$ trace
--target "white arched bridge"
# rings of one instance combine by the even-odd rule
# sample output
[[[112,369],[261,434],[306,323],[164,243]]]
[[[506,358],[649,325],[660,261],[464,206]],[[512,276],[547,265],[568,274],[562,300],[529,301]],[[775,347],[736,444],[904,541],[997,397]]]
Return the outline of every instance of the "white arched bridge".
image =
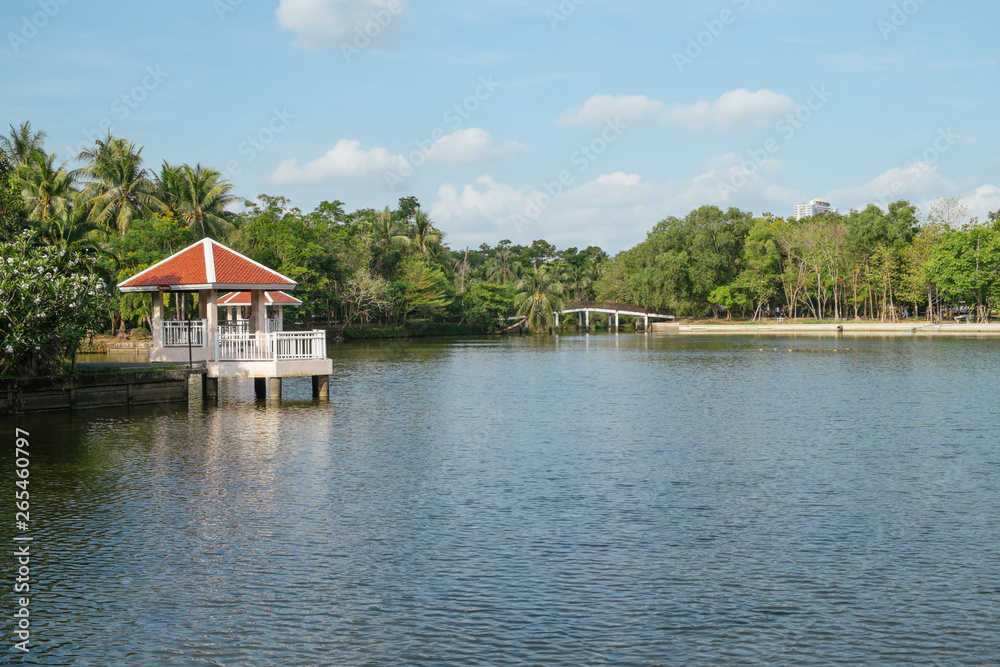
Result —
[[[675,316],[655,309],[650,309],[635,305],[615,302],[587,301],[568,301],[563,303],[563,309],[555,314],[556,318],[556,326],[559,326],[559,315],[580,314],[582,327],[589,331],[591,313],[597,313],[608,314],[610,324],[610,316],[614,315],[614,325],[616,332],[619,326],[619,316],[629,316],[644,320],[644,330],[649,330],[649,324],[652,319],[671,321],[675,319]]]
[[[600,313],[608,315],[610,324],[612,315],[614,318],[614,331],[618,330],[620,323],[619,316],[629,316],[642,319],[645,331],[649,331],[650,320],[672,321],[676,319],[674,315],[636,305],[613,302],[591,301],[565,301],[561,310],[554,313],[556,328],[560,323],[560,315],[579,314],[581,329],[590,331],[590,313]],[[522,319],[516,324],[511,326],[510,330],[523,325],[524,320],[519,316],[511,316],[509,320]]]

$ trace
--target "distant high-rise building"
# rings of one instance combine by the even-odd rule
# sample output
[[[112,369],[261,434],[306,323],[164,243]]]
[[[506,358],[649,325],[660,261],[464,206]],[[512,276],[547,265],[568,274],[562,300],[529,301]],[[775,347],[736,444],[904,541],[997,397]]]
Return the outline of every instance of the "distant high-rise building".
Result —
[[[795,206],[794,213],[796,220],[800,220],[807,217],[811,217],[823,213],[838,213],[838,209],[831,206],[828,201],[820,199],[815,199],[807,203],[799,204]]]

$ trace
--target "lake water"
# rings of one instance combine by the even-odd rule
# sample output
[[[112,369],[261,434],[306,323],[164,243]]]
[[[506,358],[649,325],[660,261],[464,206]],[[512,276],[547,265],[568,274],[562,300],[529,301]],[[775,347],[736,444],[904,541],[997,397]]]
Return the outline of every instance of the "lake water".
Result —
[[[332,403],[313,404],[308,379],[285,381],[283,405],[254,404],[252,381],[222,380],[219,407],[203,407],[196,386],[189,406],[33,416],[16,422],[31,432],[32,653],[25,657],[3,645],[5,665],[347,665],[998,664],[1000,657],[1000,420],[996,387],[1000,345],[994,340],[903,338],[755,338],[608,335],[350,344],[333,348]],[[3,543],[12,545],[13,421],[0,422],[8,444],[0,477]],[[1,573],[10,582],[16,565],[5,547]],[[3,627],[9,629],[14,597],[4,595]]]

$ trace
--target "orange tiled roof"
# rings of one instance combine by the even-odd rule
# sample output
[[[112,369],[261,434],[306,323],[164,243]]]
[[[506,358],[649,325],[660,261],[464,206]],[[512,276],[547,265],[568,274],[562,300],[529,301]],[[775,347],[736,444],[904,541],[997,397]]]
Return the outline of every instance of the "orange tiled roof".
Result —
[[[118,285],[122,291],[131,292],[154,291],[160,286],[168,286],[175,290],[194,289],[241,289],[268,288],[275,290],[295,288],[296,282],[210,239],[206,238],[145,270]]]
[[[284,292],[267,291],[265,294],[265,301],[267,305],[297,306],[302,304],[302,301]],[[251,296],[249,292],[232,292],[221,297],[218,301],[218,305],[223,306],[247,306],[251,305]]]

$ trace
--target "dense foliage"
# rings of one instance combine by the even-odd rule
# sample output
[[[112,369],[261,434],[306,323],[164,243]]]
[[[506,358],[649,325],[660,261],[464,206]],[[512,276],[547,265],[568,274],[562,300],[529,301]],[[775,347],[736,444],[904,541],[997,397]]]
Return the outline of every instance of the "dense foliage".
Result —
[[[92,259],[79,256],[75,257],[60,248],[40,246],[26,230],[8,242],[0,242],[0,256],[3,266],[0,276],[0,375],[28,376],[60,371],[63,359],[72,358],[82,341],[99,321],[106,286],[95,272]]]
[[[71,355],[75,341],[88,330],[123,332],[149,325],[149,296],[118,294],[113,285],[207,235],[296,280],[303,304],[293,316],[301,326],[328,326],[335,331],[403,328],[438,321],[472,325],[484,332],[498,332],[520,324],[537,332],[556,328],[552,313],[566,301],[593,299],[629,303],[692,317],[714,316],[894,319],[911,313],[934,317],[970,309],[976,319],[987,320],[1000,298],[1000,227],[995,213],[987,221],[969,220],[954,200],[941,200],[925,218],[907,201],[796,221],[710,205],[657,223],[642,243],[612,258],[597,247],[559,249],[542,239],[524,247],[507,240],[454,251],[415,197],[402,197],[394,209],[345,211],[342,201],[323,202],[311,212],[300,211],[284,198],[262,195],[251,201],[236,197],[221,173],[209,167],[163,163],[158,172],[146,169],[141,147],[110,134],[76,157],[84,166],[73,172],[44,149],[45,134],[25,123],[0,138],[0,242],[4,287],[4,368],[50,367],[58,355]],[[24,282],[28,274],[47,277],[45,285]],[[572,318],[562,318],[561,327],[576,326]]]

